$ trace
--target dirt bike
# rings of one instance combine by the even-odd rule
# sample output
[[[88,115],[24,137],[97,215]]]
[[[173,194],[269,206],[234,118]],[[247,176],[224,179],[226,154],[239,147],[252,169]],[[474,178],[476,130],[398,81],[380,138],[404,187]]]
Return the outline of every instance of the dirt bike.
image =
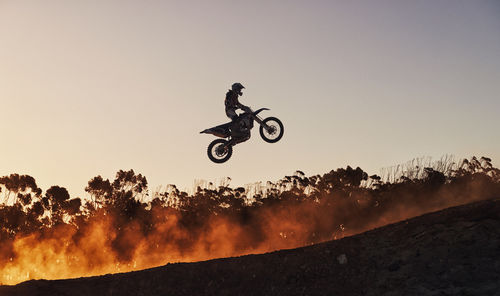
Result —
[[[224,139],[217,139],[211,142],[208,147],[207,152],[209,159],[216,163],[225,163],[232,155],[234,145],[247,141],[250,137],[250,132],[254,125],[254,120],[260,125],[259,130],[261,136],[263,140],[269,143],[274,143],[278,141],[283,137],[284,129],[282,122],[278,118],[270,117],[263,119],[257,114],[265,110],[271,110],[267,108],[262,108],[255,111],[247,107],[241,115],[234,121],[207,129],[200,132],[201,133],[211,134]]]

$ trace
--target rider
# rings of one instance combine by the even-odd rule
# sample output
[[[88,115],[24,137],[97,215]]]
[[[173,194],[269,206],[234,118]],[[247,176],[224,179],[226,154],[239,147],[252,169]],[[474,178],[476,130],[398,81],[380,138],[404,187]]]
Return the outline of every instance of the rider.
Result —
[[[248,108],[240,103],[238,99],[239,96],[243,96],[241,91],[245,88],[242,84],[237,82],[232,85],[230,90],[226,93],[225,103],[225,107],[226,115],[234,122],[238,117],[238,116],[235,111],[239,108],[242,109]]]
[[[234,124],[238,118],[238,116],[236,112],[237,109],[240,109],[245,110],[250,108],[240,103],[238,99],[239,96],[242,96],[242,89],[246,88],[242,85],[243,84],[237,82],[232,85],[230,90],[226,93],[225,104],[225,111],[227,116],[231,119]]]

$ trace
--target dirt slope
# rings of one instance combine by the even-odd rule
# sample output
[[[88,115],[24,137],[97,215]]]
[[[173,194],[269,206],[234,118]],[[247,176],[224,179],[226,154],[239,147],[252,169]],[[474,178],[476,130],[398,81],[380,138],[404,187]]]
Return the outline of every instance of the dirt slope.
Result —
[[[0,286],[0,295],[223,295],[500,295],[500,200],[490,200],[444,210],[387,226],[354,236],[307,247],[264,254],[213,260],[204,262],[171,264],[156,268],[135,272],[77,279],[52,281],[36,280],[25,282],[15,286]]]

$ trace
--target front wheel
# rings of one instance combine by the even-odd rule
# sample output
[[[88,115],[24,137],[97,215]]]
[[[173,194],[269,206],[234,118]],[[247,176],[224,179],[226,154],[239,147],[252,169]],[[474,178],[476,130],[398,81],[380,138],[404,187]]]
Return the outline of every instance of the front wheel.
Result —
[[[277,118],[273,117],[269,117],[265,119],[264,119],[262,124],[259,129],[261,137],[263,138],[263,140],[269,143],[274,143],[278,141],[282,138],[284,132],[284,128],[282,122]]]
[[[229,143],[229,142],[223,139],[216,139],[209,144],[207,151],[209,159],[216,163],[222,163],[226,161],[231,157],[232,153],[232,147]]]

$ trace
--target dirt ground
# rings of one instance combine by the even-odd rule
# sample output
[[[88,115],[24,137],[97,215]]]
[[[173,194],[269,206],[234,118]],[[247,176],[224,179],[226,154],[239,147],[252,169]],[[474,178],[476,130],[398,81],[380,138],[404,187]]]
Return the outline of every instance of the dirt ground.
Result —
[[[43,280],[33,280],[13,286],[0,286],[0,295],[188,295],[500,295],[500,199],[469,204],[425,215],[343,239],[291,250],[285,250],[264,254],[212,260],[203,262],[170,264],[160,267],[134,272],[76,279],[47,281]]]

